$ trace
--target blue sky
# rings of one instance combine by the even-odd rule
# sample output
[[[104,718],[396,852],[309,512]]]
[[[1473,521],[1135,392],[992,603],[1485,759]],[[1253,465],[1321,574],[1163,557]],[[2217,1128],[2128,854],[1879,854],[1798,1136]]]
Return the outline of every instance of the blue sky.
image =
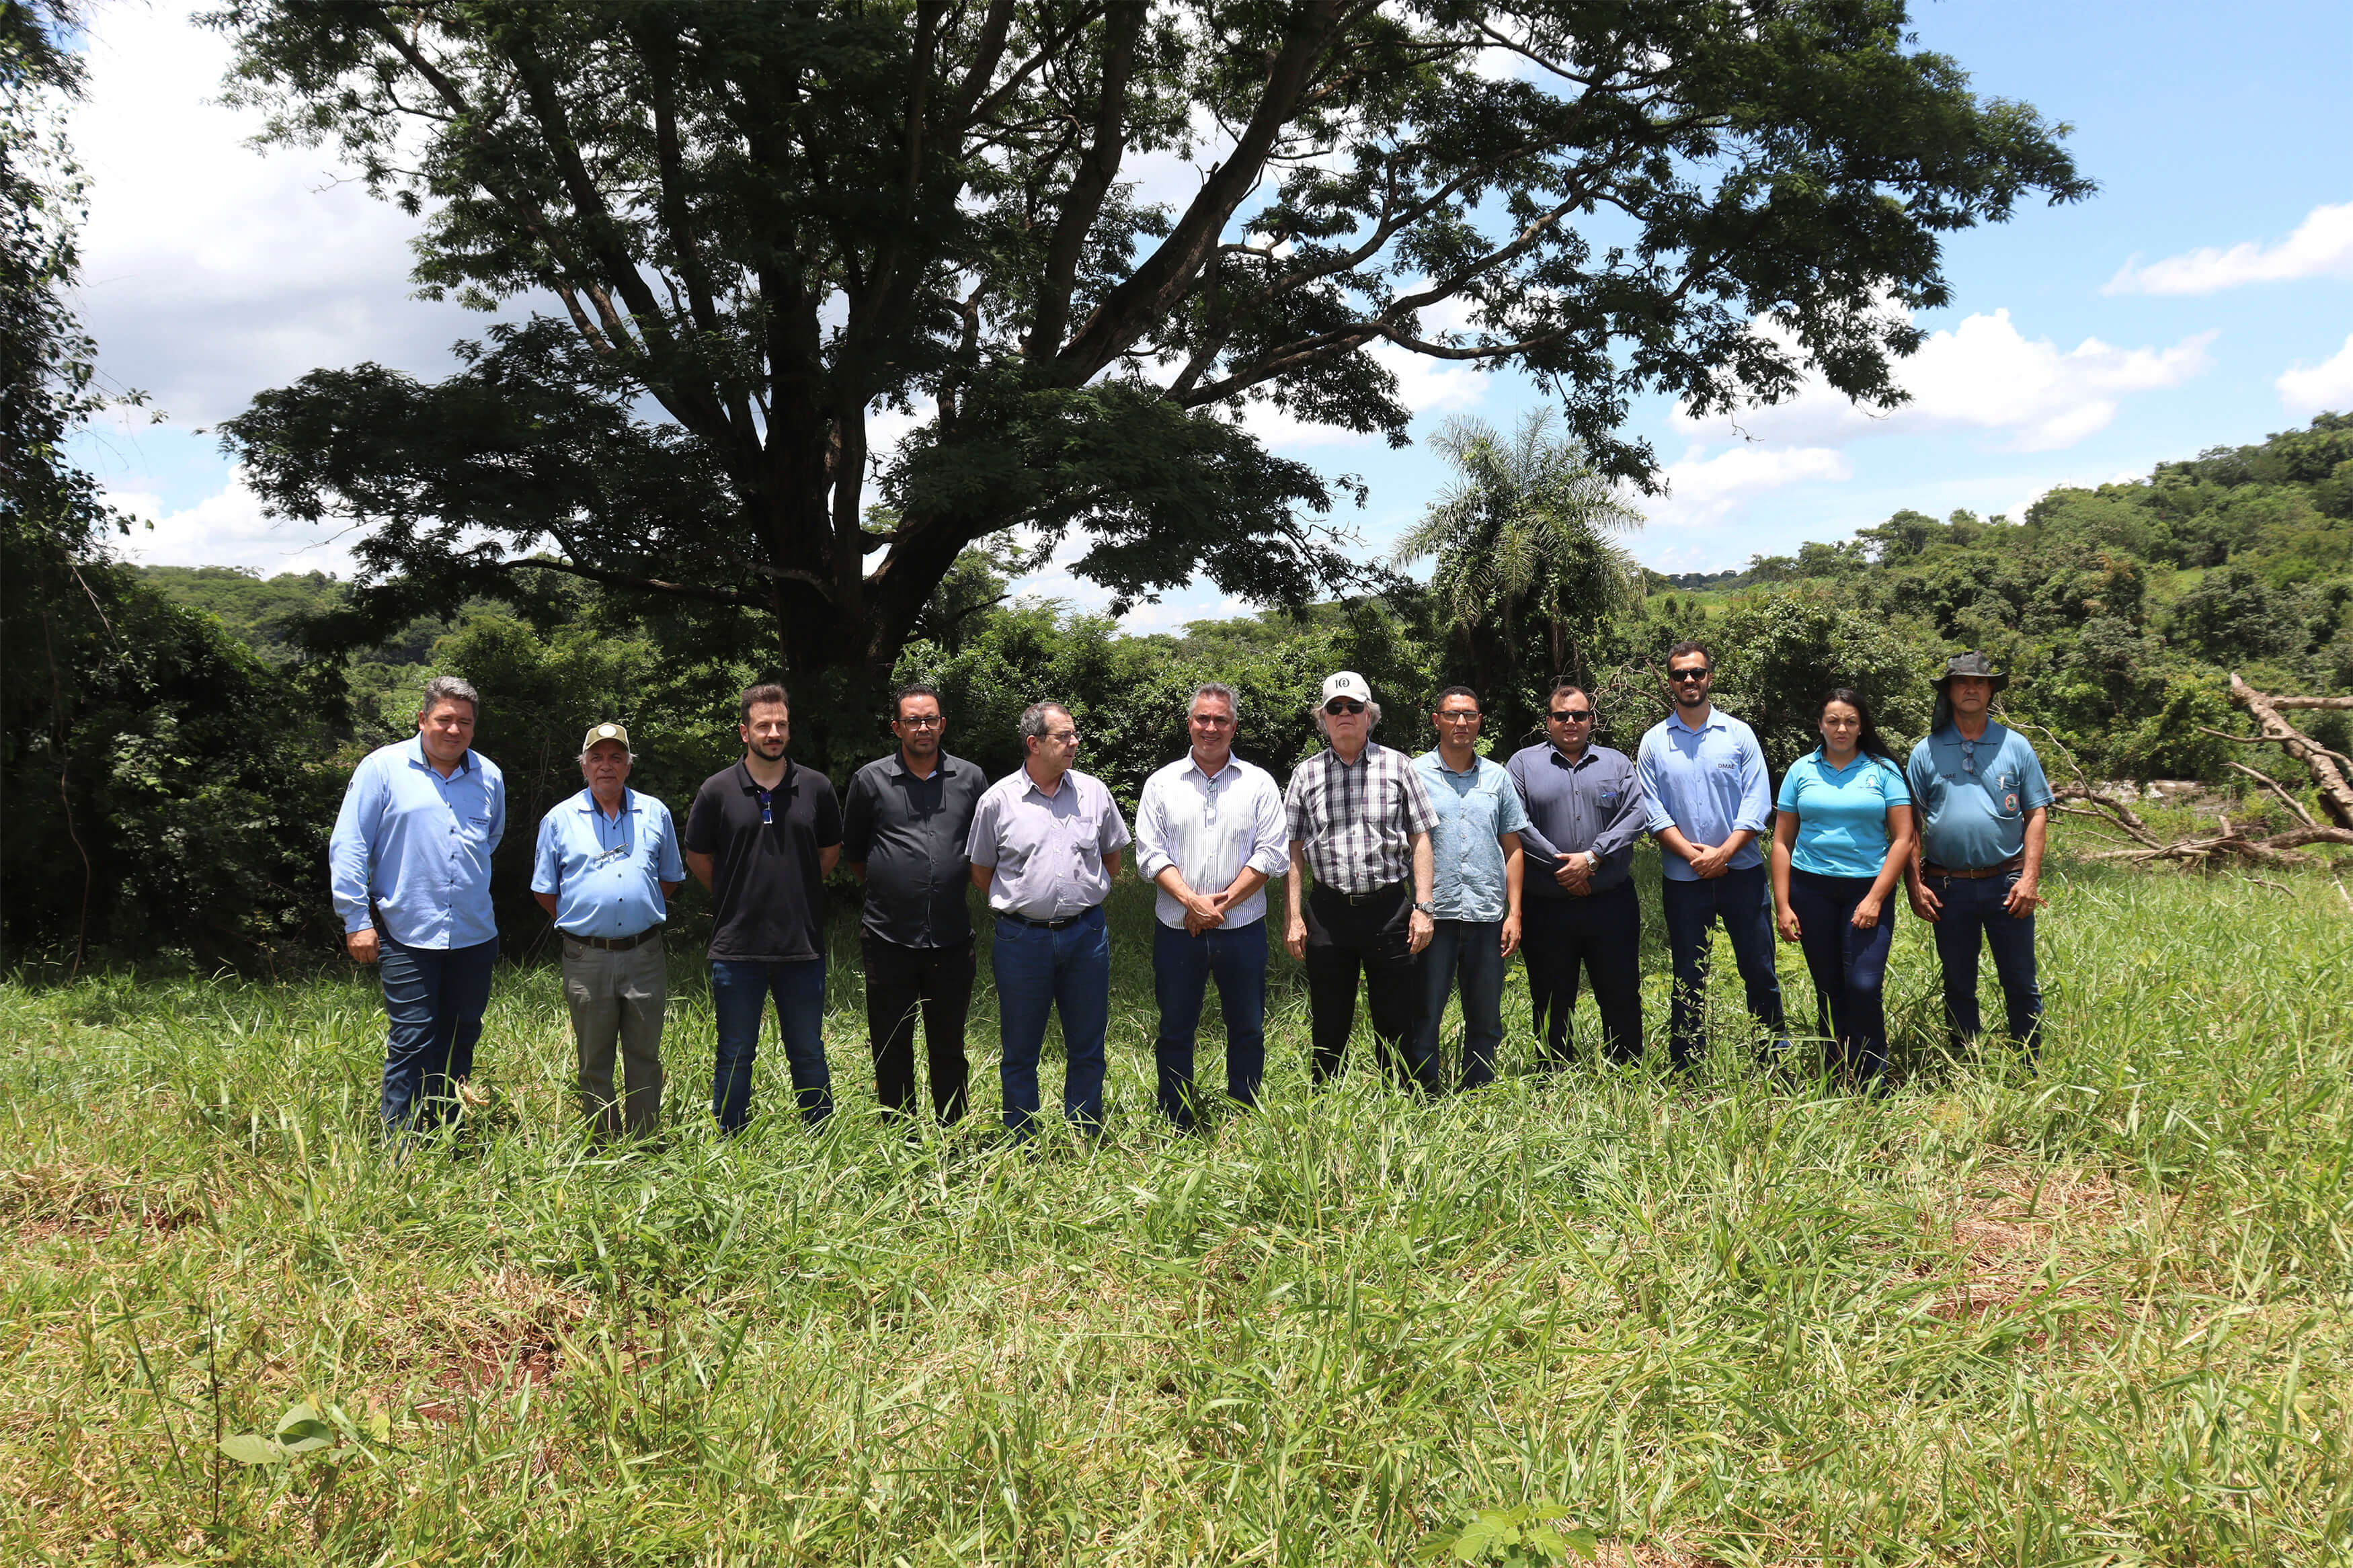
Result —
[[[1632,548],[1662,571],[1713,570],[1874,523],[1899,508],[2013,513],[2046,489],[2145,474],[2153,463],[2301,424],[2320,408],[2353,409],[2353,97],[2343,86],[2353,47],[2353,7],[2343,1],[2213,5],[1945,3],[1916,9],[1921,42],[1958,58],[1982,93],[2025,100],[2076,127],[2070,143],[2100,195],[1950,239],[1953,307],[1920,318],[1932,343],[1905,372],[1916,403],[1889,418],[1865,418],[1827,395],[1700,426],[1661,398],[1636,405],[1629,426],[1654,443],[1672,484]],[[85,437],[80,455],[122,503],[155,525],[126,542],[144,561],[347,570],[343,541],[265,519],[203,427],[312,367],[374,360],[434,374],[481,317],[407,299],[408,222],[344,183],[324,152],[250,152],[250,119],[214,104],[226,52],[172,5],[101,8],[90,31],[92,92],[73,130],[93,184],[81,306],[112,383],[148,391],[168,421],[113,420]],[[1446,478],[1428,450],[1270,426],[1279,447],[1330,472],[1361,473],[1373,488],[1368,508],[1345,519],[1377,551],[1426,506]],[[1451,414],[1507,426],[1541,399],[1524,379],[1425,363],[1407,382],[1420,434]],[[1195,589],[1130,616],[1138,630],[1243,608]],[[1050,566],[1029,587],[1092,607],[1105,596]]]

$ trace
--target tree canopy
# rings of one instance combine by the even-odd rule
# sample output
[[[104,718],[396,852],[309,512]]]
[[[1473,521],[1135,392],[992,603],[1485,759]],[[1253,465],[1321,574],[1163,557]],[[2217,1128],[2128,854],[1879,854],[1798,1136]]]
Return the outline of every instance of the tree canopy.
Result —
[[[1901,0],[233,0],[214,16],[238,47],[234,89],[272,110],[269,135],[333,143],[376,191],[417,214],[420,287],[509,311],[438,384],[364,363],[265,394],[225,429],[267,502],[289,515],[362,520],[360,607],[383,625],[462,593],[530,594],[535,560],[607,585],[765,620],[789,670],[886,672],[962,549],[1015,525],[1084,544],[1071,569],[1130,602],[1204,575],[1227,593],[1294,605],[1357,570],[1327,519],[1335,484],[1263,448],[1240,418],[1250,404],[1402,443],[1410,414],[1381,351],[1524,368],[1546,381],[1603,473],[1648,483],[1652,454],[1617,431],[1630,395],[1662,389],[1706,410],[1786,394],[1808,368],[1866,403],[1897,401],[1888,364],[1919,342],[1906,311],[1946,302],[1939,236],[2091,188],[2035,110],[1974,95],[1954,60],[1914,47]]]

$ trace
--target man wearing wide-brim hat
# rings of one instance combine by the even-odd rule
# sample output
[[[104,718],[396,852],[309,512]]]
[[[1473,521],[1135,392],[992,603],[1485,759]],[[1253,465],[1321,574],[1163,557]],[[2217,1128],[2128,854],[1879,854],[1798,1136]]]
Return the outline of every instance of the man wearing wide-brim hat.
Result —
[[[1989,947],[2005,1003],[2009,1034],[2035,1057],[2042,1011],[2034,950],[2035,910],[2052,794],[2038,759],[2023,736],[1990,717],[1991,700],[2010,680],[1984,654],[1974,650],[1951,657],[1935,685],[1938,694],[1930,733],[1913,749],[1905,773],[1919,820],[1915,863],[1906,879],[1912,908],[1934,930],[1942,967],[1947,1026],[1957,1040],[1976,1037],[1981,1028],[1977,980],[1980,944]]]
[[[634,757],[626,727],[608,721],[587,729],[579,760],[586,788],[552,807],[539,826],[532,885],[535,899],[555,922],[562,945],[563,984],[578,1054],[578,1084],[584,1113],[596,1135],[645,1137],[657,1129],[663,1082],[659,1048],[667,1000],[667,959],[663,939],[669,900],[686,878],[679,838],[670,809],[660,800],[627,786]],[[616,1047],[626,1079],[626,1098],[616,1095]]]

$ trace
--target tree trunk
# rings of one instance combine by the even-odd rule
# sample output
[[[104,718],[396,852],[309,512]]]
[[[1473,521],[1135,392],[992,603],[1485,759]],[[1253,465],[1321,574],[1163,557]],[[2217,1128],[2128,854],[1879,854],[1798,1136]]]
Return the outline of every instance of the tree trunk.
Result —
[[[2231,677],[2230,690],[2232,700],[2248,710],[2257,720],[2263,739],[2277,742],[2292,756],[2305,764],[2319,793],[2321,808],[2338,826],[2353,830],[2353,790],[2330,753],[2279,715],[2278,708],[2284,703],[2249,686],[2235,671]],[[2318,705],[2329,700],[2291,700],[2296,707]]]

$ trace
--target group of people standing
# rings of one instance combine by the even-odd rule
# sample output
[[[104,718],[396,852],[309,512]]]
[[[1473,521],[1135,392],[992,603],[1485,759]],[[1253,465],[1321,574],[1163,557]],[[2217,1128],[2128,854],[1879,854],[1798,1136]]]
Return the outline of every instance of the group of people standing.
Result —
[[[1507,961],[1523,957],[1543,1064],[1566,1066],[1580,980],[1590,984],[1609,1060],[1641,1055],[1641,914],[1630,869],[1635,843],[1647,832],[1663,847],[1662,911],[1673,972],[1669,1047],[1679,1070],[1703,1050],[1711,931],[1722,923],[1767,1050],[1789,1044],[1771,937],[1802,946],[1837,1071],[1870,1085],[1883,1081],[1887,1057],[1882,988],[1899,882],[1915,915],[1935,927],[1951,1031],[1976,1036],[1978,953],[1991,945],[2013,1036],[2032,1051],[2041,1027],[2032,930],[2050,792],[2030,746],[1989,714],[2004,678],[1976,653],[1949,661],[1932,731],[1898,767],[1857,691],[1831,690],[1818,715],[1823,745],[1790,767],[1775,799],[1755,732],[1713,705],[1709,652],[1683,642],[1667,660],[1673,712],[1643,736],[1636,759],[1596,743],[1593,693],[1565,680],[1548,695],[1546,740],[1497,763],[1479,751],[1484,705],[1469,687],[1448,687],[1432,706],[1440,745],[1417,758],[1375,742],[1382,712],[1362,676],[1341,670],[1324,681],[1315,718],[1326,743],[1283,784],[1234,753],[1241,701],[1224,683],[1201,684],[1186,706],[1189,749],[1145,782],[1131,828],[1103,782],[1076,768],[1081,735],[1067,708],[1043,700],[1020,715],[1023,765],[998,781],[948,751],[940,693],[913,684],[892,697],[893,752],[858,770],[846,793],[790,757],[790,700],[780,685],[754,685],[738,702],[742,759],[702,783],[680,833],[665,804],[628,785],[633,757],[623,724],[589,727],[579,759],[585,786],[541,820],[531,889],[557,928],[585,1113],[600,1134],[645,1136],[659,1121],[669,902],[691,873],[713,899],[708,958],[716,1039],[711,1115],[724,1133],[745,1125],[763,1018],[773,1005],[797,1110],[812,1124],[834,1109],[822,1027],[827,977],[824,880],[842,863],[864,884],[861,942],[871,1058],[884,1113],[915,1116],[920,1024],[934,1116],[952,1124],[968,1109],[966,1022],[977,964],[967,886],[982,893],[993,930],[1004,1124],[1022,1140],[1040,1112],[1039,1059],[1050,1019],[1059,1015],[1064,1047],[1063,1113],[1082,1130],[1102,1126],[1112,959],[1103,904],[1128,853],[1155,887],[1155,1100],[1170,1123],[1189,1130],[1203,1106],[1193,1071],[1200,1016],[1213,980],[1226,1025],[1226,1096],[1250,1107],[1263,1084],[1270,882],[1282,878],[1282,943],[1307,973],[1314,1083],[1341,1072],[1361,993],[1380,1062],[1396,1082],[1429,1092],[1476,1089],[1495,1077]],[[480,699],[466,681],[442,676],[427,684],[415,738],[374,752],[353,774],[331,841],[332,886],[352,957],[380,965],[389,1022],[381,1113],[396,1131],[435,1123],[470,1078],[499,942],[489,894],[491,856],[506,828],[502,775],[470,745]],[[1458,992],[1464,1023],[1459,1064],[1446,1067],[1440,1023]]]

